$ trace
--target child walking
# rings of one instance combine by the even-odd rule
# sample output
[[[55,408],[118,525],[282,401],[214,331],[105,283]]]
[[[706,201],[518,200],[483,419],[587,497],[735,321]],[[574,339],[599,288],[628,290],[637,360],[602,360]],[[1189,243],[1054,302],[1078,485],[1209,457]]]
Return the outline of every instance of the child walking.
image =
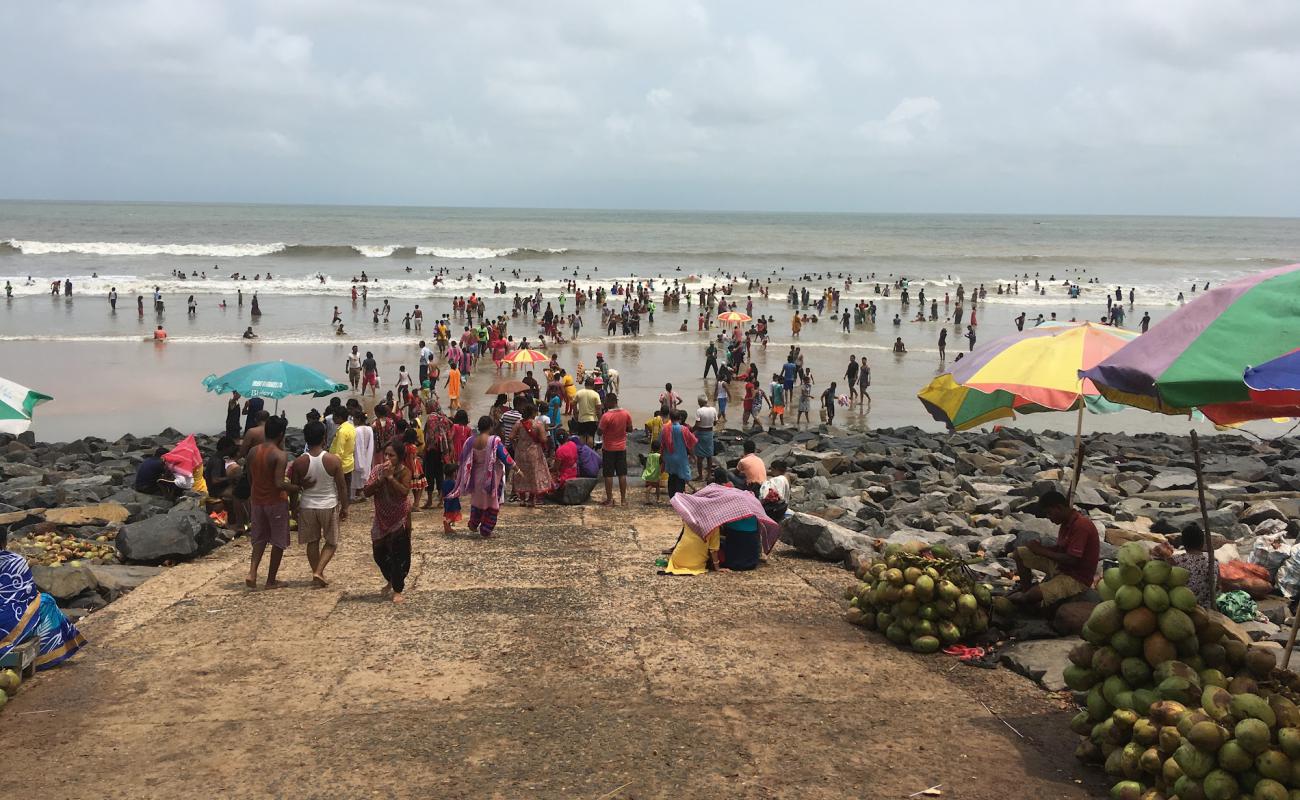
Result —
[[[443,466],[443,478],[440,483],[440,493],[443,499],[444,534],[453,534],[454,524],[462,520],[461,501],[459,497],[449,497],[456,485],[456,474],[457,468],[455,464],[449,463]]]

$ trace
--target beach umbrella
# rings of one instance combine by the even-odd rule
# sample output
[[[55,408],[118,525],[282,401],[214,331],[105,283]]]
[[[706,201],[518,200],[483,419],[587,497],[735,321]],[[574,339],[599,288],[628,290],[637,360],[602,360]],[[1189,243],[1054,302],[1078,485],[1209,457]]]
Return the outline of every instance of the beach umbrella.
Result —
[[[537,350],[527,349],[522,349],[514,352],[507,356],[503,361],[514,364],[531,364],[549,361],[549,356],[542,352]]]
[[[531,391],[530,387],[522,381],[517,379],[509,378],[494,382],[485,392],[486,395],[492,395],[503,394],[510,395],[522,392]]]
[[[247,397],[263,397],[278,400],[286,396],[307,395],[315,397],[323,397],[348,389],[347,384],[337,382],[310,367],[279,360],[251,364],[241,367],[221,376],[211,375],[202,381],[208,391],[220,394],[236,391]]]
[[[1083,372],[1107,399],[1158,413],[1187,415],[1195,407],[1216,424],[1229,425],[1250,420],[1300,416],[1300,403],[1285,402],[1285,395],[1273,395],[1270,402],[1261,402],[1253,396],[1244,377],[1250,365],[1262,365],[1300,348],[1300,263],[1250,274],[1208,290],[1155,325],[1132,344]]]
[[[957,430],[974,427],[990,420],[1041,411],[1063,411],[1088,407],[1100,413],[1117,410],[1115,405],[1100,400],[1096,387],[1089,380],[1080,380],[1079,371],[1096,364],[1122,348],[1139,335],[1134,331],[1086,322],[1044,325],[1002,337],[977,348],[945,374],[932,381],[918,396],[934,417]]]
[[[1252,401],[1262,406],[1275,407],[1293,407],[1300,406],[1300,350],[1295,350],[1258,366],[1246,369],[1243,378]]]
[[[752,317],[741,312],[735,311],[727,311],[718,315],[719,322],[742,324],[746,322],[752,321]]]
[[[6,379],[0,378],[0,433],[18,434],[27,431],[31,425],[33,410],[39,404],[52,400],[52,397],[32,390]]]

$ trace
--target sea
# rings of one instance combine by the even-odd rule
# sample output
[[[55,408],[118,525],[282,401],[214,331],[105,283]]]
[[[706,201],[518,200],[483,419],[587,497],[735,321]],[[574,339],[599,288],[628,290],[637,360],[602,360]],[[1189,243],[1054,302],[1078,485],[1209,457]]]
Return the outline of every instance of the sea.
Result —
[[[804,328],[799,344],[830,380],[855,350],[877,364],[879,396],[853,425],[914,424],[933,427],[914,395],[941,368],[935,344],[939,323],[911,321],[920,289],[931,299],[984,287],[978,330],[981,342],[1011,331],[1016,315],[1098,320],[1115,290],[1134,297],[1127,325],[1148,313],[1155,322],[1202,289],[1249,272],[1300,261],[1300,219],[1102,216],[865,214],[310,206],[164,203],[77,203],[0,201],[0,280],[13,288],[0,316],[0,374],[57,397],[38,412],[37,433],[44,438],[148,432],[164,423],[219,429],[221,404],[203,394],[196,380],[266,356],[297,358],[338,374],[348,345],[374,350],[387,371],[411,364],[419,335],[402,320],[419,303],[428,322],[449,311],[452,298],[476,294],[487,299],[489,315],[509,309],[513,296],[540,293],[556,307],[573,280],[582,289],[652,280],[657,294],[674,285],[688,289],[731,284],[734,300],[775,321],[760,367],[782,360],[791,340],[788,288],[838,289],[846,305],[864,297],[879,304],[878,322],[846,333],[828,319]],[[570,358],[590,363],[601,348],[622,357],[624,384],[645,387],[647,410],[664,382],[676,379],[689,393],[705,388],[695,375],[712,332],[697,331],[698,307],[663,310],[635,339],[598,335],[598,311],[588,308],[583,339],[563,349]],[[1120,428],[1146,429],[1162,425],[1125,413]],[[906,279],[914,305],[899,307],[897,288],[882,290]],[[1062,415],[1038,415],[1034,423],[1073,427]],[[170,336],[164,348],[148,340],[160,323]],[[896,336],[905,339],[909,353],[900,359],[891,352]],[[345,325],[342,338],[330,324],[336,305]],[[530,320],[516,322],[513,333],[536,334]],[[963,341],[959,330],[950,330],[949,356]],[[386,299],[392,310],[386,322],[373,316]],[[153,292],[163,296],[165,312],[154,314]],[[259,337],[254,343],[241,337],[250,324]],[[108,307],[110,289],[119,295],[116,312]],[[263,316],[248,314],[255,294]],[[365,296],[352,301],[352,288],[365,285]],[[765,300],[750,281],[770,289]]]

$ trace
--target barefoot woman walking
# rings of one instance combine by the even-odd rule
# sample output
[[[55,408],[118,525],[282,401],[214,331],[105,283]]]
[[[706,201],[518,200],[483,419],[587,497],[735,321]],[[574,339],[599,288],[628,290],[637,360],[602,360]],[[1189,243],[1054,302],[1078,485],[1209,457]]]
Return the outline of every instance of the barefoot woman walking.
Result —
[[[394,603],[402,604],[406,578],[410,567],[410,514],[412,503],[410,486],[411,476],[395,443],[390,443],[381,450],[379,460],[363,493],[374,500],[374,519],[371,532],[373,556],[387,582],[383,590],[385,595],[391,591]]]
[[[505,467],[515,467],[514,461],[506,451],[499,437],[491,434],[494,424],[490,416],[482,416],[478,422],[478,434],[465,441],[460,455],[458,481],[450,497],[470,497],[471,509],[467,527],[472,532],[477,531],[485,538],[490,537],[496,525],[505,482]]]

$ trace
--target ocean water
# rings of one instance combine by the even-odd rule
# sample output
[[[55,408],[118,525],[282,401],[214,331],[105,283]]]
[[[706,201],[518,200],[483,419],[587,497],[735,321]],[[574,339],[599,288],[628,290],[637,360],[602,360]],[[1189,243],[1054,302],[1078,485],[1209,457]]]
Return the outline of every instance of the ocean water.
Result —
[[[0,310],[0,373],[60,398],[41,409],[37,433],[51,437],[133,430],[143,408],[156,407],[146,420],[217,427],[220,402],[195,390],[192,380],[276,353],[340,373],[342,355],[351,344],[376,350],[386,371],[413,364],[417,333],[402,326],[403,315],[420,303],[428,322],[448,311],[451,297],[479,293],[492,315],[508,309],[512,295],[537,292],[554,304],[568,279],[585,289],[653,278],[657,294],[675,282],[692,290],[739,279],[732,299],[774,319],[769,353],[755,353],[761,369],[776,368],[790,340],[788,287],[839,288],[848,304],[863,296],[880,305],[878,323],[845,333],[829,320],[805,327],[799,341],[819,374],[834,376],[853,351],[873,360],[879,378],[873,411],[853,424],[933,424],[913,396],[941,368],[935,343],[941,323],[907,321],[918,308],[900,309],[897,290],[885,298],[876,289],[901,277],[933,299],[983,286],[989,295],[978,307],[980,342],[1009,331],[1017,313],[1097,320],[1116,287],[1136,293],[1128,324],[1149,313],[1156,322],[1199,288],[1259,269],[1300,261],[1300,219],[814,214],[29,202],[0,204],[0,283],[11,282],[14,296]],[[686,393],[696,392],[696,371],[711,333],[696,330],[697,305],[672,312],[663,308],[638,339],[605,340],[597,331],[598,311],[588,308],[583,341],[563,348],[562,359],[593,361],[596,350],[619,351],[625,387],[642,387],[647,397],[629,397],[628,406],[649,408],[663,382],[691,377]],[[1098,424],[1146,430],[1163,422],[1125,414]],[[161,349],[146,341],[156,324],[164,324],[172,339]],[[52,280],[72,280],[73,297],[49,295]],[[328,323],[338,305],[348,337],[337,337]],[[86,397],[87,386],[99,382],[124,393]],[[393,306],[388,322],[374,323],[372,311],[386,300]],[[166,313],[155,316],[150,299],[155,286],[164,294]],[[351,302],[351,288],[365,274],[368,298]],[[747,289],[747,278],[771,287],[768,301]],[[898,358],[889,351],[896,335],[904,338],[910,354]],[[1042,414],[1034,423],[1071,427],[1072,420]],[[264,316],[252,320],[247,303],[256,292]],[[520,320],[511,333],[536,336],[532,321]],[[249,345],[239,335],[251,323],[261,338]],[[950,329],[949,354],[964,344],[960,331]],[[110,287],[120,294],[116,314],[105,300]],[[1067,280],[1081,285],[1080,298],[1067,297]],[[199,307],[192,317],[184,309],[191,294]],[[136,314],[136,295],[145,297],[145,316]],[[507,296],[491,294],[496,282],[506,283]]]

